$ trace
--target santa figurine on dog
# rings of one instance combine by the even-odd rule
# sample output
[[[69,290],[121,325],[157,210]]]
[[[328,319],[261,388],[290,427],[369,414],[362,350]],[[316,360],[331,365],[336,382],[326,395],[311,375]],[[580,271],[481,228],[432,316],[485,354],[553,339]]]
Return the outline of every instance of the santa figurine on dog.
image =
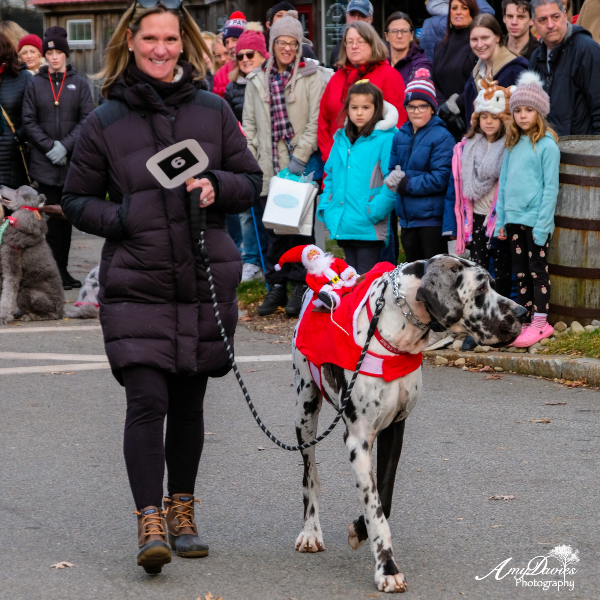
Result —
[[[315,245],[301,245],[293,248],[284,253],[274,268],[278,271],[287,263],[296,262],[301,262],[307,270],[306,281],[307,285],[314,291],[317,298],[313,303],[316,308],[324,306],[331,310],[338,309],[342,296],[350,292],[357,279],[357,274],[355,268],[351,267],[343,260],[323,251]]]

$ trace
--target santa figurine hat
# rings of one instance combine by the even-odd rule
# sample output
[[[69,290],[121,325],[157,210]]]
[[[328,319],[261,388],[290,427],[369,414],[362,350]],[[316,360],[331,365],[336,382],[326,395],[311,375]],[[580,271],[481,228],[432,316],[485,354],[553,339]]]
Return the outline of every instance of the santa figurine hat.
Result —
[[[285,263],[302,262],[309,273],[320,273],[330,264],[332,256],[323,252],[318,246],[310,244],[297,246],[284,253],[274,268],[277,272],[281,269]]]

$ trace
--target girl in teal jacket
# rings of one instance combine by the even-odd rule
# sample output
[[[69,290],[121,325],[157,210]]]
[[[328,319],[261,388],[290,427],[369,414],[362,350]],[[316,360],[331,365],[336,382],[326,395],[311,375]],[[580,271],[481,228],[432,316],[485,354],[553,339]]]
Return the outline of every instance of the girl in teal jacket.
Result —
[[[359,274],[366,273],[378,263],[381,249],[387,238],[389,217],[395,205],[395,196],[383,183],[389,161],[393,139],[397,131],[398,112],[394,106],[384,101],[381,90],[367,80],[360,80],[349,89],[343,113],[347,115],[345,126],[336,132],[332,149],[325,167],[326,177],[321,201],[317,210],[317,218],[325,223],[332,239],[336,241],[344,250],[346,262],[355,268]]]
[[[513,268],[519,286],[518,303],[528,309],[532,324],[524,326],[522,333],[512,345],[519,347],[528,347],[551,335],[554,328],[546,322],[549,308],[550,290],[547,256],[550,237],[554,230],[554,215],[559,187],[560,150],[557,144],[558,138],[546,121],[549,110],[549,99],[537,74],[526,70],[520,77],[510,99],[510,108],[514,121],[509,125],[506,137],[507,149],[500,174],[495,234],[500,240],[509,239],[511,248]]]

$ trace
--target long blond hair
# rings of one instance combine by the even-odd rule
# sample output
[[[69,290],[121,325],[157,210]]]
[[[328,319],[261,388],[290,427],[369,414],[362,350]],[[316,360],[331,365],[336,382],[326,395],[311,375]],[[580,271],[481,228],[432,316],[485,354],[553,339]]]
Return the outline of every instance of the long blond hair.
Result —
[[[130,8],[126,10],[110,40],[104,55],[104,65],[101,71],[90,78],[103,81],[101,91],[102,95],[107,99],[111,87],[126,68],[130,60],[130,54],[127,42],[127,30],[130,29],[135,37],[139,30],[144,17],[154,14],[169,13],[177,17],[179,21],[183,48],[182,58],[191,64],[195,80],[203,79],[206,74],[206,65],[203,57],[205,52],[211,55],[200,30],[187,10],[182,6],[177,10],[167,9],[160,4],[148,9],[141,8],[135,2]]]
[[[28,32],[15,22],[10,20],[0,22],[0,33],[2,33],[7,37],[14,47],[16,53],[20,39],[28,34]]]
[[[536,118],[526,135],[529,136],[532,145],[534,149],[537,142],[544,138],[547,132],[551,134],[551,135],[558,144],[558,136],[549,124],[547,120],[538,112],[536,110]],[[510,150],[519,142],[524,133],[516,124],[513,116],[513,119],[509,121],[507,127],[505,145],[506,148]]]

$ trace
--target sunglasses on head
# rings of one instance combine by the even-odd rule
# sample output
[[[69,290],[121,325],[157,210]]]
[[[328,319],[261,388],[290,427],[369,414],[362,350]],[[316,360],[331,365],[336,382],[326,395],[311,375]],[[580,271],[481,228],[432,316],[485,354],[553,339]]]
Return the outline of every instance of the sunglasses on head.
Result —
[[[254,59],[255,51],[249,51],[247,52],[243,52],[236,54],[236,60],[241,61],[246,57],[250,60]]]
[[[179,9],[182,5],[182,0],[135,0],[134,5],[134,12],[136,4],[139,4],[142,8],[146,9],[155,7],[159,4],[165,8],[170,10]]]

